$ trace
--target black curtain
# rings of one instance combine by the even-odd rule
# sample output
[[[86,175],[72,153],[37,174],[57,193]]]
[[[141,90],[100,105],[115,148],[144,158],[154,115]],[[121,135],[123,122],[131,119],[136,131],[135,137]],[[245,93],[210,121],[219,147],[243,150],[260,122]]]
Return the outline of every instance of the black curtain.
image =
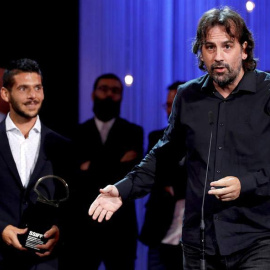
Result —
[[[38,61],[43,72],[45,99],[40,115],[42,122],[54,130],[66,136],[70,137],[73,127],[78,123],[78,11],[79,9],[78,4],[79,0],[71,1],[1,1],[0,6],[1,13],[0,48],[0,66],[3,67],[11,60],[21,58],[30,58]]]

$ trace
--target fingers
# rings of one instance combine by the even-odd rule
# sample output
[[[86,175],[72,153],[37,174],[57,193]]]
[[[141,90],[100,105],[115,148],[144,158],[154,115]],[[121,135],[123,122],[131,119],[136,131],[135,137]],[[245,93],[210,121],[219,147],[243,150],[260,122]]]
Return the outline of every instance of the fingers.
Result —
[[[223,201],[224,201],[225,197],[227,198],[225,199],[228,199],[232,197],[228,197],[228,195],[221,193],[223,192],[219,190],[221,189],[219,189],[217,194],[214,194],[217,199]],[[211,190],[215,190],[214,186],[213,188],[212,186]],[[209,194],[211,194],[210,191]]]
[[[98,222],[102,222],[104,218],[104,216],[106,221],[107,221],[112,217],[113,213],[112,211],[107,211],[103,209],[100,214],[98,220]]]
[[[233,192],[231,192],[223,194],[221,193],[220,188],[217,192],[220,194],[215,194],[215,196],[218,200],[225,201],[230,201],[235,199],[235,196]],[[211,189],[216,189],[212,187]]]
[[[103,208],[98,217],[98,222],[102,222],[102,220],[103,220],[107,213],[108,212],[104,209]]]
[[[113,213],[112,211],[106,210],[104,209],[99,205],[93,203],[90,208],[89,211],[89,215],[91,216],[92,214],[92,218],[95,220],[98,219],[98,222],[102,222],[104,218],[107,220],[108,220],[112,217]]]
[[[229,176],[216,181],[211,182],[210,185],[211,187],[215,187],[217,189],[222,189],[224,192],[223,188],[227,188],[228,187],[234,189],[238,188],[240,186],[240,182],[238,178]]]
[[[48,240],[46,244],[42,245],[36,245],[36,248],[40,249],[43,252],[36,252],[35,254],[39,256],[40,257],[45,257],[51,254],[52,250],[56,243],[53,242],[55,241],[51,239],[49,240]]]
[[[104,218],[107,220],[108,220],[112,217],[113,213],[112,211],[106,210],[101,207],[102,206],[98,206],[94,209],[95,205],[93,208],[92,206],[92,204],[89,210],[89,215],[92,215],[92,217],[94,220],[98,219],[98,222],[102,222]]]
[[[223,178],[219,180],[211,182],[210,185],[212,187],[218,188],[222,188],[230,186],[233,184],[232,181],[233,180],[237,178],[234,177],[227,177]]]
[[[89,215],[92,216],[99,204],[96,199],[91,205],[88,212]]]
[[[46,252],[36,252],[36,254],[40,257],[44,257],[50,255],[54,247],[57,243],[59,240],[59,229],[57,226],[53,225],[51,229],[47,231],[44,235],[45,238],[49,238],[47,242],[46,243],[41,245],[38,245],[35,247],[41,250],[43,250]]]
[[[108,220],[112,217],[113,213],[112,211],[107,211],[106,218],[106,220]]]
[[[210,183],[211,188],[208,192],[208,194],[213,195],[215,195],[217,199],[224,201],[229,201],[234,200],[238,198],[240,194],[241,188],[240,180],[236,177],[229,176],[216,181],[214,181]]]
[[[36,245],[36,247],[37,249],[45,251],[46,252],[37,252],[35,253],[39,254],[40,257],[42,257],[46,256],[50,254],[52,249],[53,249],[53,245],[51,240],[51,243],[49,239],[46,244],[40,245]]]
[[[59,228],[55,225],[53,225],[50,230],[46,231],[44,235],[45,238],[49,238],[53,236],[54,236],[54,238],[58,239],[59,237],[58,238],[59,234]]]
[[[119,196],[119,192],[117,188],[113,185],[107,185],[104,189],[100,189],[100,193],[106,195],[112,196],[113,197],[117,197]]]
[[[113,185],[107,185],[105,188],[101,189],[100,188],[100,193],[104,194],[109,193],[113,190]]]
[[[26,229],[19,229],[17,230],[17,234],[25,234],[28,230],[28,228],[24,228]]]
[[[35,254],[40,257],[45,257],[50,255],[52,253],[49,251],[47,251],[43,253],[36,252]]]
[[[100,205],[98,206],[97,206],[93,214],[92,218],[95,220],[98,218],[101,213],[103,209]],[[100,222],[100,218],[98,221]],[[104,211],[106,211],[105,209]]]
[[[12,246],[20,250],[27,250],[21,244],[18,239],[18,234],[23,234],[27,232],[27,228],[23,229],[20,229],[11,225],[9,225],[3,230],[2,234],[2,238],[4,242],[8,245]]]
[[[97,218],[99,222],[102,222],[104,218],[108,221],[116,210],[117,211],[122,204],[122,200],[120,196],[119,195],[118,189],[113,185],[109,185],[104,188],[105,189],[100,189],[100,193],[101,192],[94,202],[91,205],[88,211],[88,213],[95,221]]]

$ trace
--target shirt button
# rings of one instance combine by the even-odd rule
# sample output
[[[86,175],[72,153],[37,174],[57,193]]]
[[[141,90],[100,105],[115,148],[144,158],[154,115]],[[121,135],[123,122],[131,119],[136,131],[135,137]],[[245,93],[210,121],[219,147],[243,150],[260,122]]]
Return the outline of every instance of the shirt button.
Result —
[[[224,126],[224,124],[222,123],[218,124],[221,126]]]
[[[223,148],[220,146],[217,148],[220,150]]]
[[[215,171],[219,174],[220,172],[220,170]]]

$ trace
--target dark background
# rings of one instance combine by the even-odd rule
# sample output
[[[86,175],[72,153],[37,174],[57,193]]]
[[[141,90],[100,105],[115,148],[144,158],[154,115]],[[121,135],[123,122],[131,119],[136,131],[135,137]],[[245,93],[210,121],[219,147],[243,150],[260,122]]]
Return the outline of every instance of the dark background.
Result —
[[[78,20],[78,4],[79,0],[65,1],[56,1],[5,1],[1,1],[0,6],[0,17],[1,21],[0,40],[0,67],[4,68],[10,60],[21,58],[31,58],[38,62],[43,73],[43,82],[45,94],[45,98],[40,116],[43,123],[54,130],[66,136],[70,136],[74,127],[78,122]]]

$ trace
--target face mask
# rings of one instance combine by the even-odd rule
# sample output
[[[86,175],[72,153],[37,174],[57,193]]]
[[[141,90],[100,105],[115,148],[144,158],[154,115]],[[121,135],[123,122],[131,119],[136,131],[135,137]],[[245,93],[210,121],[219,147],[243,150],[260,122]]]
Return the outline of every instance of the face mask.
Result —
[[[121,100],[117,101],[113,101],[111,98],[101,99],[100,99],[96,97],[94,99],[93,113],[94,112],[96,117],[100,120],[104,122],[106,122],[112,119],[113,118],[118,117],[120,113],[120,110]]]

